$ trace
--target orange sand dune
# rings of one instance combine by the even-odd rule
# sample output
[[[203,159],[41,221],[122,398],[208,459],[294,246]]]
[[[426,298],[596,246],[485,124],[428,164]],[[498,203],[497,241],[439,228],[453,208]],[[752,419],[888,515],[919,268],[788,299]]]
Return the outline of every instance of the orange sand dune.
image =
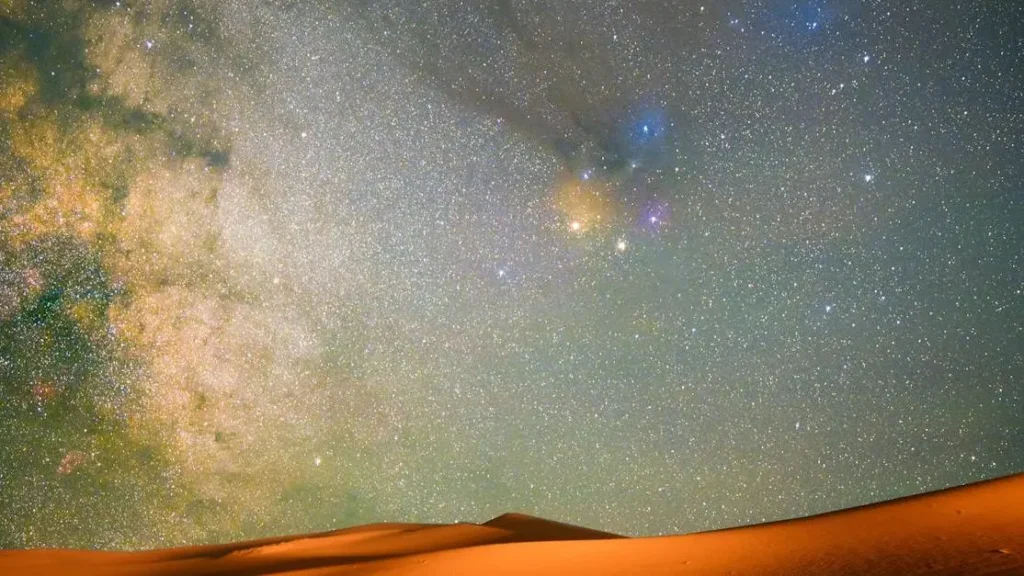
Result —
[[[542,575],[641,574],[656,575],[679,574],[1024,574],[1024,473],[996,480],[807,518],[698,534],[644,538],[629,538],[518,514],[507,514],[480,525],[376,524],[317,534],[265,539],[240,543],[140,552],[96,552],[61,550],[0,551],[0,574],[170,575],[175,574],[252,576],[261,574],[320,575],[386,575],[517,574]]]

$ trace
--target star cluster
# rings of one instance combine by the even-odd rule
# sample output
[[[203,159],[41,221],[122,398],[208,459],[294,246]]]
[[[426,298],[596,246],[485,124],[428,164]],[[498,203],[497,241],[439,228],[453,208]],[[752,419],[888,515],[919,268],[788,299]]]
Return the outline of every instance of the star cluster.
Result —
[[[511,509],[625,534],[646,535],[708,529],[817,513],[1024,470],[1024,204],[1024,82],[1020,61],[1023,8],[1011,2],[942,6],[913,2],[754,1],[609,3],[269,2],[185,0],[41,3],[21,0],[0,4],[0,385],[0,547],[65,546],[140,548],[319,530],[375,521],[482,521]]]

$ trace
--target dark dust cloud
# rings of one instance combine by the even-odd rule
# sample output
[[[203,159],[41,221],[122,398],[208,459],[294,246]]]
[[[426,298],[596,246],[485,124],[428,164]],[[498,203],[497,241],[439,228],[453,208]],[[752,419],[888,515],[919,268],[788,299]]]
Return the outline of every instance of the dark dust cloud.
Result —
[[[0,17],[0,547],[71,546],[124,549],[219,541],[388,520],[426,522],[481,521],[512,509],[630,535],[693,531],[822,512],[1024,470],[1024,71],[1024,6],[1016,2],[759,1],[741,2],[324,2],[3,0]]]

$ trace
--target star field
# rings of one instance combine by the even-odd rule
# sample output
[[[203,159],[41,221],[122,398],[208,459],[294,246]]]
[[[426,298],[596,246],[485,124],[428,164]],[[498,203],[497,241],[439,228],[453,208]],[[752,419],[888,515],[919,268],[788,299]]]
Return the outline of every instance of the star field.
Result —
[[[0,7],[0,432],[0,547],[69,546],[122,549],[211,542],[382,521],[482,521],[512,510],[635,536],[687,532],[811,514],[1024,471],[1024,172],[1024,80],[1021,67],[1023,8],[1011,3],[840,2],[836,1],[494,3],[428,2],[121,1],[60,6],[16,0]]]

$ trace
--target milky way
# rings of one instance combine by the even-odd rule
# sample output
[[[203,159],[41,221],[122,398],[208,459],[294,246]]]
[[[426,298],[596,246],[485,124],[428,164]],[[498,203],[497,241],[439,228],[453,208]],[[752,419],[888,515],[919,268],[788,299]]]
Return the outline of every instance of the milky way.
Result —
[[[423,2],[208,2],[197,0],[44,3],[0,2],[0,547],[142,548],[321,530],[377,521],[480,521],[513,510],[635,536],[701,530],[817,513],[1024,470],[1024,276],[1022,7],[1012,2],[966,4],[832,1],[495,3]]]

